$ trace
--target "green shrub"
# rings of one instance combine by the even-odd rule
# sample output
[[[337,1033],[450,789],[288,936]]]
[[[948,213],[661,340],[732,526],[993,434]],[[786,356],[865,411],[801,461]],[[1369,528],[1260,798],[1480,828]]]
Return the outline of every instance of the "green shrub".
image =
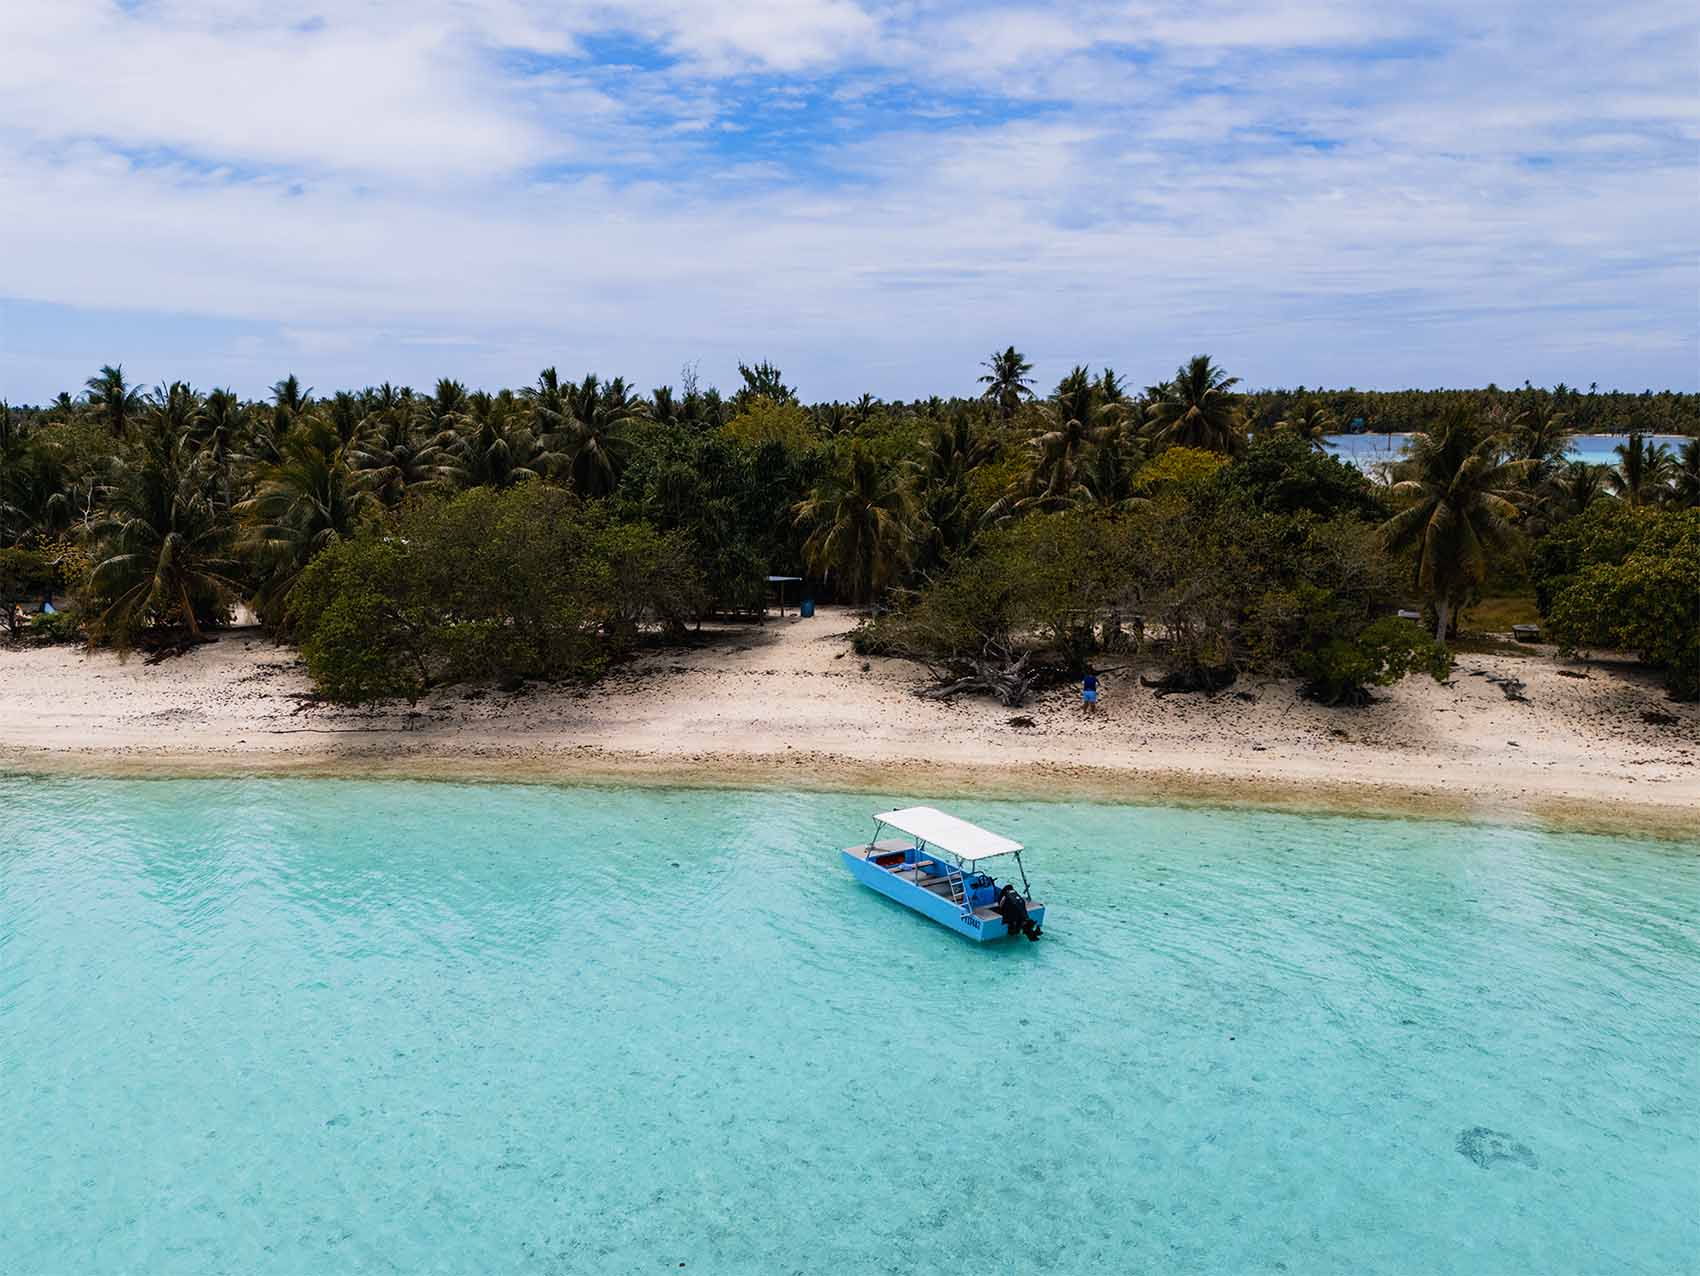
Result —
[[[631,643],[643,622],[658,619],[675,626],[703,602],[703,585],[684,536],[611,520],[602,504],[583,502],[564,490],[531,481],[505,490],[474,489],[452,498],[412,504],[384,524],[327,549],[308,565],[291,598],[291,615],[308,668],[320,691],[335,702],[354,703],[417,695],[429,685],[476,679],[557,681],[594,678]]]
[[[82,617],[74,610],[61,610],[51,613],[39,613],[32,616],[23,635],[29,641],[45,645],[52,644],[80,642],[85,638]]]
[[[1635,652],[1640,659],[1664,672],[1670,694],[1676,699],[1700,699],[1700,510],[1635,509],[1603,501],[1547,538],[1538,551],[1535,574],[1537,593],[1549,634],[1566,652],[1586,648],[1607,648]]]

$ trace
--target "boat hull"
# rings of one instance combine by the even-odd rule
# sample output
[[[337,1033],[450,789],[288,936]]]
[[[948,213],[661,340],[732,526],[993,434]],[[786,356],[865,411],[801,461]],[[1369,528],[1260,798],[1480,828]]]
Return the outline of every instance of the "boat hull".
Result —
[[[840,852],[845,866],[858,881],[975,942],[985,942],[1009,938],[1009,931],[1000,917],[982,918],[966,912],[950,900],[912,882],[898,877],[866,859],[861,848],[851,848]],[[1045,911],[1043,904],[1030,904],[1029,915],[1033,921],[1042,925]]]

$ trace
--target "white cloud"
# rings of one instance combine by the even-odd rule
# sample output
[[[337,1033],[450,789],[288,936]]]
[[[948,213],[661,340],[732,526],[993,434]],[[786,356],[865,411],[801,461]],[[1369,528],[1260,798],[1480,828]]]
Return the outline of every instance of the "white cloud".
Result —
[[[1697,106],[1683,63],[1696,27],[1658,6],[1537,20],[1545,9],[1293,7],[1079,4],[1048,9],[818,0],[641,0],[626,6],[509,0],[326,0],[318,5],[163,0],[128,11],[94,0],[11,0],[0,12],[1,296],[77,307],[279,323],[277,358],[317,363],[316,383],[404,376],[438,358],[511,380],[564,349],[652,379],[697,356],[782,355],[810,393],[912,393],[953,384],[946,369],[1012,339],[1042,355],[1046,375],[1079,358],[1112,358],[1137,379],[1208,347],[1254,380],[1452,383],[1539,375],[1693,383],[1700,364],[1693,158]],[[604,75],[571,56],[619,34],[651,43],[678,62]],[[233,343],[157,373],[223,381],[265,361]],[[12,398],[51,394],[62,362],[0,354]],[[800,102],[829,95],[840,131],[811,135]],[[719,150],[782,119],[795,142]]]

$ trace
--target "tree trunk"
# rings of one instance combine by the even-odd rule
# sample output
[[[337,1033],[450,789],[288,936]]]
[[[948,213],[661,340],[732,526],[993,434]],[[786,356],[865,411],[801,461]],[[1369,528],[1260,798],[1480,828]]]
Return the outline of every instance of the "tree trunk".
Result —
[[[1451,605],[1449,599],[1443,597],[1436,599],[1437,625],[1435,641],[1445,643],[1451,616]]]

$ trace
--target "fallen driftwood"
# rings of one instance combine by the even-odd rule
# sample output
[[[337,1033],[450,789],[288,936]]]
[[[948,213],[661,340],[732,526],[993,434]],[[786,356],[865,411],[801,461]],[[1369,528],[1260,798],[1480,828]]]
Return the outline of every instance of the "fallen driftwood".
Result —
[[[995,656],[978,658],[964,662],[949,671],[937,685],[920,689],[915,693],[923,699],[944,700],[969,692],[983,692],[993,694],[1005,707],[1020,708],[1044,671],[1031,665],[1031,653],[1023,653],[1018,657]]]
[[[1155,691],[1158,698],[1171,694],[1201,692],[1211,696],[1231,685],[1237,678],[1237,669],[1228,666],[1214,669],[1206,668],[1173,671],[1155,679],[1141,674],[1140,681],[1141,686]]]
[[[1486,674],[1489,682],[1499,687],[1508,700],[1528,702],[1528,697],[1523,694],[1527,684],[1522,680],[1515,677]]]

